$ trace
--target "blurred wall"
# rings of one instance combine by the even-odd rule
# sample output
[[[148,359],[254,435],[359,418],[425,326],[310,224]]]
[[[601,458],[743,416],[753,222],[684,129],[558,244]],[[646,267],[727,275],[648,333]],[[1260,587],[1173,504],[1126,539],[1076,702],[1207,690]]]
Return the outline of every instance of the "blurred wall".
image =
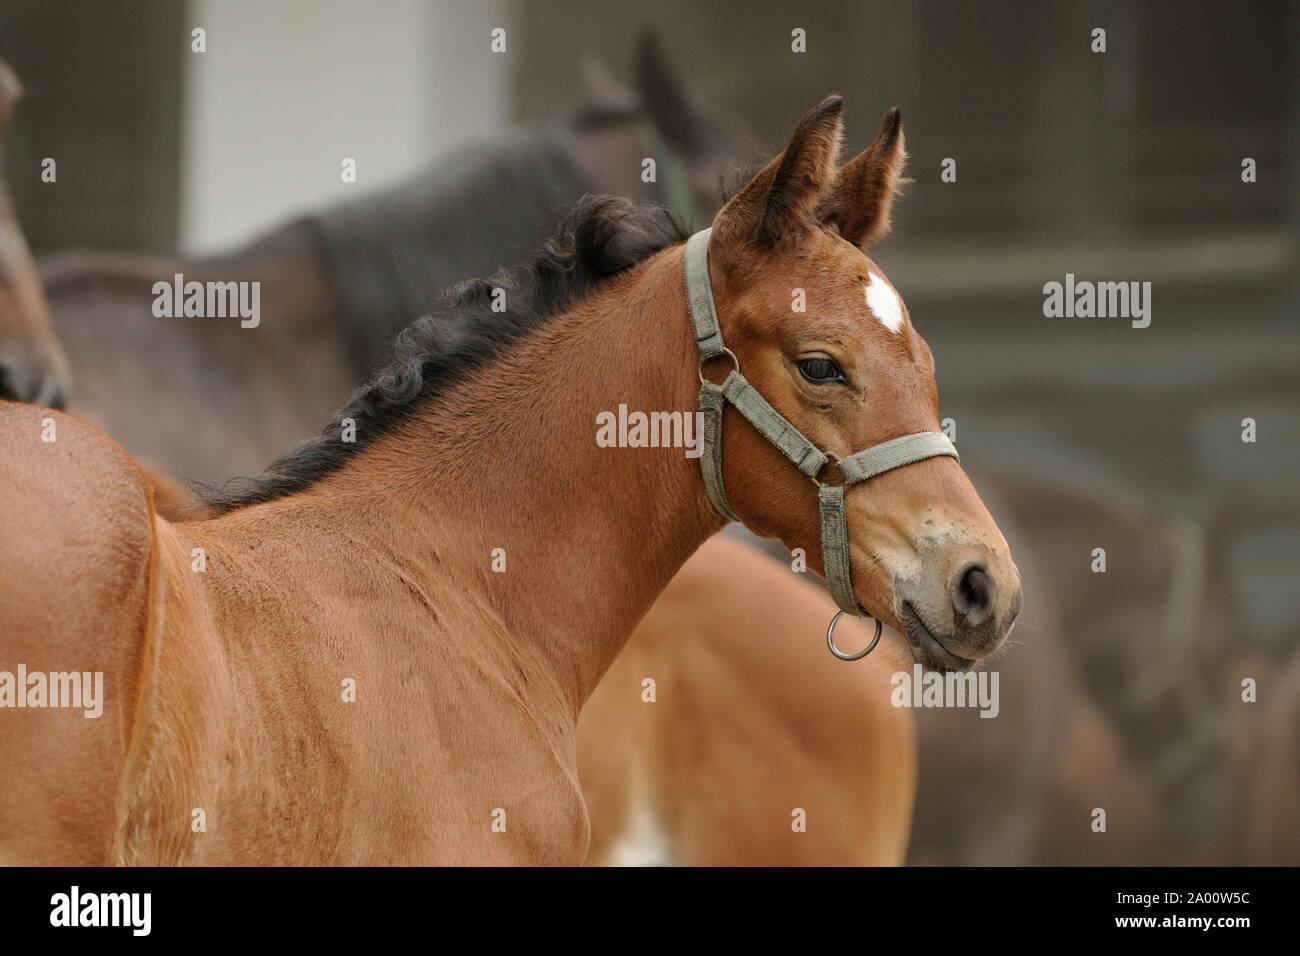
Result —
[[[227,246],[270,226],[294,212],[356,195],[411,173],[438,152],[502,125],[507,109],[509,58],[489,54],[489,30],[502,20],[509,0],[464,3],[457,0],[390,0],[378,5],[336,0],[192,0],[185,33],[197,25],[207,30],[207,53],[184,53],[179,238],[185,251],[204,252]],[[343,184],[340,170],[344,156],[357,160],[357,183]]]
[[[517,94],[523,116],[548,115],[574,101],[580,80],[570,64],[573,49],[595,49],[624,69],[636,34],[646,24],[660,30],[669,53],[704,94],[746,116],[773,146],[780,146],[800,114],[832,91],[846,95],[847,149],[866,145],[886,107],[903,107],[913,174],[921,182],[936,180],[943,157],[957,158],[960,188],[917,191],[899,211],[900,222],[926,232],[1001,237],[1032,231],[1037,238],[1132,233],[1163,235],[1195,228],[1260,228],[1294,224],[1297,178],[1292,132],[1300,122],[1296,93],[1297,7],[1291,0],[1226,3],[1221,0],[1154,0],[1147,2],[1038,3],[1027,0],[828,0],[810,5],[780,0],[661,0],[629,16],[602,16],[603,0],[524,3],[519,14],[526,31]],[[1270,170],[1249,190],[1240,189],[1237,162],[1248,154]],[[1107,52],[1093,54],[1089,36],[1095,26],[1107,29]],[[791,30],[806,31],[807,52],[791,52]]]

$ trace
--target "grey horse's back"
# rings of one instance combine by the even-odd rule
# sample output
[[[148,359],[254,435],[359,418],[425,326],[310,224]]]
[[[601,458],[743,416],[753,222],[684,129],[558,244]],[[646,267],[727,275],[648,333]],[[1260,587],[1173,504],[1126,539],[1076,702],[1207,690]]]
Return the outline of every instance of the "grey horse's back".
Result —
[[[487,275],[504,265],[513,265],[532,253],[560,212],[577,200],[586,190],[573,154],[573,134],[561,125],[523,128],[485,142],[460,148],[433,162],[427,170],[401,186],[335,206],[312,218],[322,238],[328,270],[336,282],[342,318],[372,360],[393,334],[411,320],[433,310],[444,290],[463,279]]]

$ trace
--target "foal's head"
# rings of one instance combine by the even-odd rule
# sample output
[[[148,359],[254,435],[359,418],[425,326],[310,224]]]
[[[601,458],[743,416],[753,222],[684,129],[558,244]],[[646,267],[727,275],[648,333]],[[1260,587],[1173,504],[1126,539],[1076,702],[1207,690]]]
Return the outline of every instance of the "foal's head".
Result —
[[[0,399],[11,399],[58,407],[63,406],[67,375],[67,362],[50,323],[48,308],[36,269],[17,219],[6,185],[2,155],[0,155]],[[0,58],[0,134],[7,126],[22,92],[17,78],[4,60]]]
[[[803,117],[786,148],[717,214],[710,244],[710,270],[722,333],[748,379],[769,402],[822,449],[843,457],[902,435],[940,429],[933,357],[889,280],[863,250],[888,230],[890,206],[899,184],[905,154],[899,112],[890,111],[869,149],[837,170],[841,100],[832,96]],[[846,491],[851,575],[857,602],[906,636],[919,660],[934,668],[964,668],[999,648],[1021,608],[1020,580],[1005,540],[956,460],[939,456],[881,474]],[[816,565],[820,558],[817,494],[809,482],[759,433],[735,416],[724,430],[727,489],[737,514],[751,529],[804,549]],[[837,483],[833,465],[818,477]]]

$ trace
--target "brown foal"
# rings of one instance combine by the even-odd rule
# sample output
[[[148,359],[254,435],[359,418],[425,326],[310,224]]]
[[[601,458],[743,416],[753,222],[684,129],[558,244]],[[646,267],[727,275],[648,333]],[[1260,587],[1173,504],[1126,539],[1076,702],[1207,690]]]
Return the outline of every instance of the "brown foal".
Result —
[[[486,355],[443,354],[424,323],[407,332],[406,359],[356,395],[324,437],[274,466],[246,492],[218,500],[219,518],[176,525],[156,516],[140,470],[114,442],[73,418],[20,405],[0,405],[8,454],[0,465],[0,576],[13,583],[1,599],[3,656],[34,671],[103,671],[104,717],[31,706],[0,721],[0,760],[21,782],[0,792],[0,859],[6,862],[245,863],[581,863],[589,826],[575,768],[575,717],[643,614],[694,550],[723,523],[707,500],[697,462],[671,449],[600,448],[594,440],[596,416],[611,409],[694,410],[697,350],[686,314],[680,236],[660,214],[613,200],[589,200],[526,276],[470,286],[460,307],[487,310],[499,287],[519,314],[516,336],[497,334]],[[804,434],[839,455],[939,425],[931,356],[878,269],[860,250],[883,231],[902,155],[902,136],[890,135],[836,172],[841,101],[831,97],[802,119],[788,146],[717,215],[710,247],[711,276],[722,329],[752,384]],[[964,666],[999,647],[1019,610],[1019,579],[1003,538],[955,460],[936,457],[881,475],[847,495],[852,577],[859,602],[927,655]],[[749,528],[805,550],[820,571],[817,496],[808,481],[733,411],[725,422],[725,474],[732,505]],[[978,627],[963,585],[974,563],[981,568]],[[792,290],[806,289],[807,312],[791,311]],[[840,374],[808,377],[810,362]]]

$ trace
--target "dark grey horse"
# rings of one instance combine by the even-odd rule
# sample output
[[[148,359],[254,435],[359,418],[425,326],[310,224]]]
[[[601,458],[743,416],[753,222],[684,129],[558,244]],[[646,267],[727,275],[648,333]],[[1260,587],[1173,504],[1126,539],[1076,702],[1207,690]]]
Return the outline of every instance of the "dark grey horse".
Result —
[[[203,259],[159,259],[86,252],[62,254],[41,264],[54,324],[76,372],[72,410],[100,424],[134,454],[170,473],[209,482],[260,470],[272,457],[315,433],[366,374],[395,330],[435,306],[442,291],[468,277],[481,276],[531,253],[558,213],[586,193],[606,192],[669,203],[683,219],[702,224],[718,209],[727,176],[757,153],[757,141],[735,117],[702,104],[669,69],[654,38],[646,36],[637,50],[637,90],[622,88],[600,70],[590,70],[591,102],[567,121],[518,128],[444,156],[411,182],[296,220],[229,254]],[[154,316],[154,287],[180,273],[186,282],[260,281],[260,324],[243,329],[237,319]],[[657,181],[642,183],[642,158],[656,158]]]

